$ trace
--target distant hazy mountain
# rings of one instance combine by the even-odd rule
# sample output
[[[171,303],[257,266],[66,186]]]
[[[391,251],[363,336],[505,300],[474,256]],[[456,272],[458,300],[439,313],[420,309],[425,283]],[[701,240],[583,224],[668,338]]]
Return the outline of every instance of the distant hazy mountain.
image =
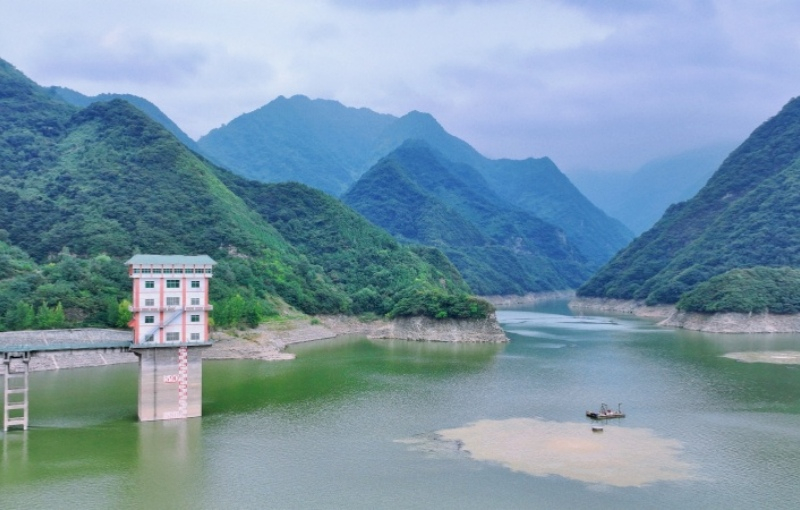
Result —
[[[422,141],[408,141],[373,166],[342,198],[344,202],[401,240],[438,247],[448,255],[475,292],[485,295],[498,294],[516,294],[574,288],[590,274],[586,260],[562,231],[532,214],[509,204],[493,192],[478,171],[467,165],[450,161]]]
[[[638,235],[653,226],[671,204],[689,199],[699,191],[728,155],[735,147],[735,143],[725,143],[697,149],[669,157],[660,158],[644,165],[634,172],[581,172],[570,174],[570,178],[587,198],[611,216],[619,220]]]
[[[793,99],[775,116],[756,129],[745,142],[732,152],[699,192],[688,201],[672,205],[658,222],[606,265],[579,290],[581,296],[646,300],[650,303],[675,303],[685,294],[715,276],[732,270],[759,266],[800,268],[800,129],[800,99]],[[782,292],[781,287],[774,284],[774,272],[748,274],[748,279],[770,275],[761,288]],[[722,283],[730,288],[730,282],[744,277],[741,272]]]
[[[519,161],[487,159],[465,142],[447,133],[431,115],[415,111],[401,117],[379,114],[367,109],[348,108],[335,101],[313,100],[303,96],[281,97],[256,111],[240,116],[227,125],[212,131],[197,142],[207,157],[246,177],[266,182],[297,181],[339,196],[381,158],[408,140],[423,140],[450,162],[468,164],[485,178],[481,183],[510,204],[523,209],[560,228],[571,243],[579,248],[591,267],[598,268],[633,238],[632,232],[588,202],[548,158]]]
[[[128,102],[135,106],[152,119],[159,123],[189,148],[198,153],[199,149],[194,141],[185,133],[167,116],[155,105],[149,101],[141,97],[128,94],[120,94],[106,93],[95,96],[87,96],[68,88],[52,86],[45,89],[50,93],[75,106],[84,107],[96,102],[109,101],[116,99],[120,99]]]

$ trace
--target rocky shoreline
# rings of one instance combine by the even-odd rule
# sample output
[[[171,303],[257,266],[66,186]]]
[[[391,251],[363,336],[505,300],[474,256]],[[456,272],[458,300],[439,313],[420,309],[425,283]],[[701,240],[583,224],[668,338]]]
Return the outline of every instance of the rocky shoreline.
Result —
[[[575,298],[568,303],[572,310],[590,310],[621,314],[630,314],[640,317],[655,319],[660,326],[713,333],[754,334],[779,333],[800,333],[800,315],[776,315],[765,312],[760,314],[728,313],[705,314],[679,311],[672,305],[646,306],[643,302],[632,300],[622,300],[599,298]]]
[[[572,290],[565,290],[561,291],[530,293],[523,295],[502,295],[480,296],[483,299],[495,306],[503,306],[526,305],[555,300],[566,300],[575,298],[575,292]]]
[[[507,342],[508,339],[494,316],[479,320],[458,320],[450,319],[438,320],[422,317],[401,318],[392,320],[361,321],[357,318],[348,316],[316,316],[270,322],[251,330],[224,332],[213,332],[212,337],[213,345],[203,350],[203,359],[252,359],[274,361],[294,359],[294,354],[285,352],[286,345],[332,338],[343,335],[362,335],[372,339],[398,339],[407,340],[472,343],[485,342],[494,343]],[[135,354],[117,349],[91,349],[89,350],[63,351],[55,353],[39,352],[30,359],[30,371],[55,370],[69,368],[90,367],[139,362]],[[106,339],[123,340],[131,338],[131,332],[99,329],[95,330],[70,330],[66,332],[53,332],[35,331],[0,333],[0,344],[15,345],[31,342],[36,343],[47,342],[48,334],[82,337],[88,335]],[[0,375],[5,370],[4,364],[0,362]]]

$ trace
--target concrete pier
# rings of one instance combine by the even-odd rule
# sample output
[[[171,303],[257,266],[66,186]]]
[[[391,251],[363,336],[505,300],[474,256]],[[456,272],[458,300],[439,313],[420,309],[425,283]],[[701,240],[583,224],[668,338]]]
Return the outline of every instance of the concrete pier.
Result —
[[[138,356],[140,366],[138,408],[139,421],[147,421],[180,419],[202,416],[202,362],[201,349],[211,344],[189,346],[134,348],[133,352]]]

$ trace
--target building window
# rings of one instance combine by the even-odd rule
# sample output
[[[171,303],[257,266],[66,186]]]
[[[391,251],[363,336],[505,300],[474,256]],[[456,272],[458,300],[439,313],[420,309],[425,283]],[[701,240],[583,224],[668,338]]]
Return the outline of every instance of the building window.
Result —
[[[195,289],[199,289],[200,287],[200,281],[191,281],[191,288]]]
[[[154,287],[154,281],[145,281],[145,288],[148,289],[153,289]]]
[[[163,271],[159,268],[155,268],[151,271],[155,274],[159,274]]]
[[[171,269],[165,268],[163,271],[164,274],[172,274],[173,272],[173,270]]]
[[[191,315],[190,320],[191,322],[195,323],[199,323],[200,321],[200,315]]]
[[[193,274],[194,272],[195,271],[191,268],[187,268],[183,271],[187,274]]]
[[[136,268],[134,268],[133,271],[134,274],[138,274],[142,271],[140,269]]]
[[[145,324],[154,324],[154,316],[150,315],[146,315],[148,316],[145,316]]]
[[[180,306],[180,298],[178,297],[167,297],[166,300],[166,305],[169,306]]]
[[[145,299],[145,306],[147,307],[151,307],[155,306],[154,299]]]
[[[149,334],[145,336],[145,342],[151,342],[154,340],[154,336],[153,334]]]
[[[206,268],[205,271],[206,274],[210,274],[212,273],[212,269],[210,268]]]
[[[191,333],[191,340],[194,341],[199,341],[200,339],[200,333]]]
[[[179,341],[180,339],[180,333],[178,332],[167,332],[166,335],[166,340],[169,341]]]
[[[174,289],[180,287],[180,280],[167,280],[166,283],[166,288],[170,288]]]
[[[151,273],[151,269],[147,268],[145,268],[140,271],[144,274],[149,274]]]
[[[200,306],[200,298],[191,298],[191,305],[194,306]]]
[[[177,274],[181,274],[183,273],[183,269],[182,268],[178,268],[173,270],[173,272]]]

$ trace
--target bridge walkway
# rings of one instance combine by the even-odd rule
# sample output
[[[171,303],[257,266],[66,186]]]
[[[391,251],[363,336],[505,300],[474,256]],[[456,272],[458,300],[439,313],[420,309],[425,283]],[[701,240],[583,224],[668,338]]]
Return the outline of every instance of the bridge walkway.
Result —
[[[70,330],[51,330],[6,332],[0,333],[0,358],[3,362],[3,433],[11,427],[22,427],[25,431],[28,427],[28,379],[31,357],[38,352],[53,352],[92,350],[113,350],[128,351],[132,342],[132,332],[103,329],[72,329]]]

